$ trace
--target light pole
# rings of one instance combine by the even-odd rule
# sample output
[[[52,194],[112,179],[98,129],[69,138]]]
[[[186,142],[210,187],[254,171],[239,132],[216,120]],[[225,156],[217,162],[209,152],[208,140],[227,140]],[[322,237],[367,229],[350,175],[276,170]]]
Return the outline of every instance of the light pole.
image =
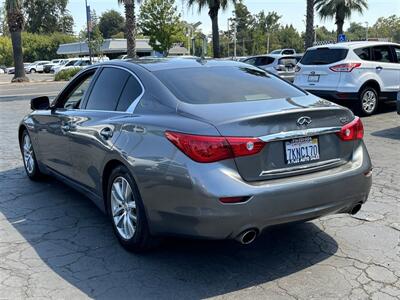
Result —
[[[237,52],[236,54],[237,42],[236,40],[237,36],[237,24],[235,19],[233,20],[234,22],[234,57],[236,60]]]
[[[228,39],[227,50],[227,57],[229,57],[229,54],[230,50],[229,52],[230,37],[230,18],[228,18],[227,21],[227,27],[228,25],[227,30]]]
[[[369,27],[369,23],[367,22],[365,22],[366,26],[366,41],[368,41],[368,35]]]
[[[316,45],[317,39],[317,32],[318,26],[317,24],[314,28],[314,42]]]
[[[89,54],[90,64],[92,61],[92,53],[90,44],[91,42],[91,33],[90,35],[91,29],[91,17],[90,6],[87,5],[87,0],[85,0],[86,13],[87,23],[87,27],[88,45]]]

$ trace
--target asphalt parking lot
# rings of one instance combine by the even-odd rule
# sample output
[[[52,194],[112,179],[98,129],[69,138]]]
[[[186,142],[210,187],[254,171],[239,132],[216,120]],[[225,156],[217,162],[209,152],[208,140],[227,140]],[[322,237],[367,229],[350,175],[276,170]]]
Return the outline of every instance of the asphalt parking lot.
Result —
[[[395,105],[386,105],[380,114],[364,119],[366,143],[374,164],[372,191],[368,202],[356,216],[342,215],[329,216],[309,223],[271,228],[250,246],[243,246],[231,241],[213,242],[169,239],[157,249],[145,255],[135,255],[127,252],[120,247],[113,235],[111,225],[106,218],[90,201],[61,183],[51,179],[40,183],[32,182],[25,176],[17,139],[17,127],[22,117],[29,112],[30,95],[55,94],[65,83],[37,82],[20,85],[4,83],[0,85],[0,250],[0,299],[40,298],[69,299],[99,298],[132,299],[238,298],[260,299],[400,299],[400,116],[394,111]]]

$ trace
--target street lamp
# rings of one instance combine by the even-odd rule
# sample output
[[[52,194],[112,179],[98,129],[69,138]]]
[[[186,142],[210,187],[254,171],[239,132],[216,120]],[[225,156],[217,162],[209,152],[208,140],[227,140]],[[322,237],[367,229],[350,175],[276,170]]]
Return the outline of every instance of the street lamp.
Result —
[[[318,42],[317,41],[317,32],[318,26],[317,24],[314,28],[314,43]]]
[[[234,25],[234,37],[233,35],[234,41],[233,39],[234,43],[234,51],[233,55],[235,59],[236,57],[236,50],[237,46],[236,48],[237,38],[237,26],[236,19],[234,18],[229,18],[228,21],[228,35],[229,33],[229,21],[232,21]],[[229,53],[229,47],[228,49],[228,55]],[[229,46],[229,41],[228,44]]]
[[[185,25],[187,29],[188,41],[188,48],[189,56],[191,53],[191,43],[194,38],[193,39],[193,34],[196,28],[202,24],[200,21],[193,24],[188,23]],[[193,46],[193,53],[194,51],[194,44]]]
[[[365,22],[366,26],[366,41],[368,41],[368,35],[369,27],[369,23],[367,22]]]

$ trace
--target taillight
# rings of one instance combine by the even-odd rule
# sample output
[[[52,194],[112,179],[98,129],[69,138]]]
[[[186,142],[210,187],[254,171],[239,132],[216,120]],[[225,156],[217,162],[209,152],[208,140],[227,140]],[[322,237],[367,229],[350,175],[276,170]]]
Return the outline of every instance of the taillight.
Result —
[[[179,149],[193,160],[197,162],[206,163],[214,162],[230,158],[252,155],[260,152],[264,146],[266,144],[257,138],[249,137],[233,137],[211,136],[202,136],[169,131],[165,131],[165,135],[169,141],[170,141]]]
[[[344,63],[346,64],[341,64],[333,66],[328,69],[332,70],[334,72],[351,72],[353,69],[358,68],[361,66],[361,63]]]
[[[362,139],[364,134],[364,129],[363,124],[360,118],[359,117],[355,117],[355,119],[351,122],[343,126],[338,134],[339,137],[344,141],[349,141],[353,140]]]

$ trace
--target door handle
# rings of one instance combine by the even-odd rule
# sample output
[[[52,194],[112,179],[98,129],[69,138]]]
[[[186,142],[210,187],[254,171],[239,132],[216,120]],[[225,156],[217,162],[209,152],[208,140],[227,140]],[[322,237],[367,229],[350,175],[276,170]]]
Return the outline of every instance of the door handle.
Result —
[[[382,70],[384,68],[380,66],[378,66],[377,65],[376,70]]]
[[[106,127],[104,128],[100,131],[100,135],[105,139],[107,140],[108,139],[112,137],[113,136],[113,132],[111,128],[110,127]]]

